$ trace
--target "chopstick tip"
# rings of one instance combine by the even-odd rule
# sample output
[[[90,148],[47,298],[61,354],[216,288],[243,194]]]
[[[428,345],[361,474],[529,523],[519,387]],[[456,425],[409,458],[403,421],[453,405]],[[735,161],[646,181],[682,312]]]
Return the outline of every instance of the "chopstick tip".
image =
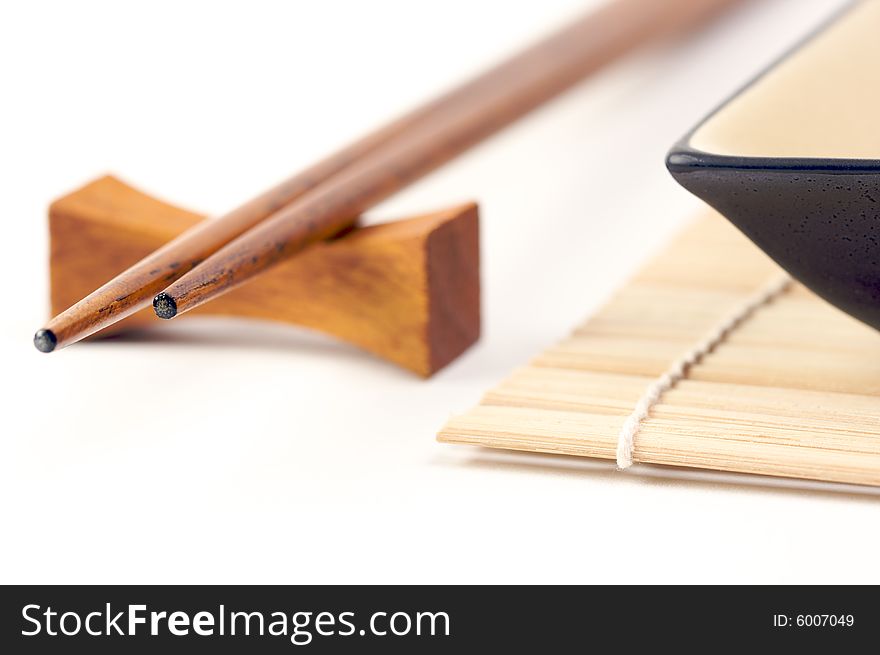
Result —
[[[40,329],[34,334],[33,343],[37,350],[44,353],[49,353],[53,351],[57,344],[57,339],[55,335],[51,330],[45,329]]]
[[[177,312],[177,306],[176,302],[172,296],[164,292],[156,295],[153,301],[153,306],[155,313],[159,318],[166,319],[170,319],[176,316]]]

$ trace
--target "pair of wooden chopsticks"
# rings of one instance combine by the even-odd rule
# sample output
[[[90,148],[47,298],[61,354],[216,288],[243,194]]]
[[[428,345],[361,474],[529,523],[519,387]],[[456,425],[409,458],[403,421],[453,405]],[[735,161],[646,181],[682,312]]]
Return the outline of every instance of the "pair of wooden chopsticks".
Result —
[[[614,0],[480,76],[334,154],[224,216],[203,222],[165,245],[59,315],[34,335],[35,347],[46,353],[83,339],[148,305],[152,299],[157,316],[169,318],[205,303],[317,241],[331,237],[353,222],[361,213],[471,147],[616,58],[653,39],[696,26],[720,10],[740,0]]]

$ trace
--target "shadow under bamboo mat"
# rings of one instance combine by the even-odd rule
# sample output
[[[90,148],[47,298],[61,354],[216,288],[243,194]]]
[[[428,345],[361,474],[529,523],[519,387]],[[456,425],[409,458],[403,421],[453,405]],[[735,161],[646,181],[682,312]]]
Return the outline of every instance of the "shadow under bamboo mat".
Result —
[[[633,460],[637,462],[880,486],[880,333],[839,311],[796,282],[737,326],[654,405],[635,438]],[[650,383],[707,336],[723,320],[781,274],[781,269],[720,216],[713,213],[690,226],[626,285],[592,318],[488,392],[477,407],[450,420],[438,434],[439,441],[516,450],[615,459],[619,430]]]

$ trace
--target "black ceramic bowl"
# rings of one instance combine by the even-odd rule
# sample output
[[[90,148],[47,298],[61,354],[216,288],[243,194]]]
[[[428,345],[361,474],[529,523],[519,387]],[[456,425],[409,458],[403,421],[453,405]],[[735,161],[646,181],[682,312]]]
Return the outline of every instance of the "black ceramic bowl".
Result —
[[[672,148],[667,159],[668,170],[681,185],[713,206],[794,277],[839,308],[880,330],[880,0],[863,0],[855,3],[721,106]]]

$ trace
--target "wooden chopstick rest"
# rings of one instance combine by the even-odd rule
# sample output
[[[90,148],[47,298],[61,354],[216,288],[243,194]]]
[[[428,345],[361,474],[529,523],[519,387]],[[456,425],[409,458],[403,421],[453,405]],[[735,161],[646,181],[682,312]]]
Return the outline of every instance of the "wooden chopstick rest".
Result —
[[[328,333],[427,378],[461,354],[479,338],[480,327],[478,207],[470,204],[391,223],[357,228],[339,238],[316,245],[221,298],[193,311],[193,315],[229,315],[291,323]],[[176,207],[143,193],[108,175],[53,202],[49,211],[51,251],[51,310],[55,315],[204,217]],[[99,334],[103,335],[149,324],[163,324],[148,307]]]

